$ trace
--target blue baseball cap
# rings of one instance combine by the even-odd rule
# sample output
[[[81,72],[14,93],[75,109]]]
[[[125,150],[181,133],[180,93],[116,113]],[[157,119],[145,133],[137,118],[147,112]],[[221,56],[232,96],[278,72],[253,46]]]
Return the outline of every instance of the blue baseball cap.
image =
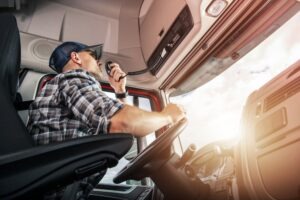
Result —
[[[102,52],[103,44],[88,46],[84,44],[76,42],[64,42],[56,48],[53,52],[50,57],[49,64],[50,68],[51,68],[56,71],[56,72],[61,73],[63,68],[70,59],[70,56],[71,52],[91,51],[93,51],[95,54],[96,59],[98,60],[102,57]]]

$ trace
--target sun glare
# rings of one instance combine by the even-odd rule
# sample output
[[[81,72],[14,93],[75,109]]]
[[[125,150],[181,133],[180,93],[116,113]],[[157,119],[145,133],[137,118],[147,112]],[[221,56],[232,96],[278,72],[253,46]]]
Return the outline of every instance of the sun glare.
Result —
[[[248,96],[254,91],[273,78],[282,71],[291,65],[299,59],[300,45],[299,23],[300,19],[300,12],[279,29],[257,47],[250,52],[231,67],[223,73],[211,81],[192,92],[181,96],[171,98],[171,102],[182,104],[187,111],[187,116],[189,120],[189,124],[186,130],[180,136],[184,149],[190,144],[193,143],[200,147],[213,141],[229,139],[238,139],[241,133],[239,126],[242,114],[243,107],[246,102]]]

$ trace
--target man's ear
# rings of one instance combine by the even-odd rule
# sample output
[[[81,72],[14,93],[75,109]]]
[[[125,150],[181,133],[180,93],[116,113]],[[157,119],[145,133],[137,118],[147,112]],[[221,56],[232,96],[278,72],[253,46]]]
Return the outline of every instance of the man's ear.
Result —
[[[70,58],[72,61],[80,66],[81,66],[82,62],[80,58],[78,53],[76,52],[71,52]]]

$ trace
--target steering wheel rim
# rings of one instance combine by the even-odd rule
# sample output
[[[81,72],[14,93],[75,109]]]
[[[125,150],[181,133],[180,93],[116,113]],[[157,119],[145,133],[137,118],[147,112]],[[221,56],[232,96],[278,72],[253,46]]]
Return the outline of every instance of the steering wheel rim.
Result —
[[[143,178],[140,174],[147,169],[145,166],[150,164],[151,162],[155,161],[155,158],[153,159],[154,156],[162,152],[171,145],[173,141],[185,128],[187,124],[187,120],[188,119],[184,118],[169,128],[154,141],[141,152],[133,159],[121,170],[117,173],[117,175],[112,179],[116,183],[120,183],[129,179],[139,179]],[[135,174],[139,174],[140,175],[135,175]]]

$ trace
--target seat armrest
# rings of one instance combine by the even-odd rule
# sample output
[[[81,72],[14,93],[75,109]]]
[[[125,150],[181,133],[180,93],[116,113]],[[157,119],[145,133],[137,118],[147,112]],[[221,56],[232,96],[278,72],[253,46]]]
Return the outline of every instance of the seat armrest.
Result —
[[[47,190],[71,183],[75,180],[77,180],[107,168],[115,166],[120,158],[122,158],[130,148],[133,142],[133,137],[129,134],[105,134],[101,135],[84,137],[53,144],[38,146],[14,153],[0,156],[0,199],[6,199],[26,195],[28,191],[34,191],[37,195],[42,193]]]

